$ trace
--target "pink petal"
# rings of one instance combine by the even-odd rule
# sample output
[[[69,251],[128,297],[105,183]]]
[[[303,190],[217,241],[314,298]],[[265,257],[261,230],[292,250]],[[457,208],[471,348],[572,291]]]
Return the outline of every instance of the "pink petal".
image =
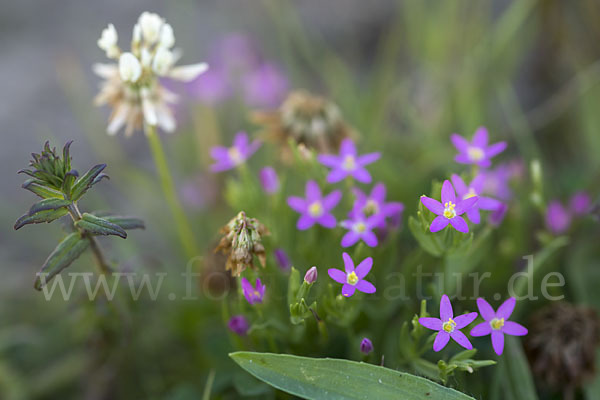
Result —
[[[477,128],[472,140],[472,144],[477,147],[483,147],[487,146],[488,140],[488,133],[487,128],[486,128],[482,126],[482,127]]]
[[[299,197],[294,196],[290,196],[287,200],[288,205],[295,211],[300,213],[304,213],[306,210],[306,204],[305,200]]]
[[[341,241],[341,246],[345,248],[345,247],[349,247],[353,245],[358,242],[360,238],[359,234],[352,230],[351,230],[344,235]]]
[[[477,305],[480,313],[483,319],[489,322],[490,321],[496,317],[496,314],[491,306],[486,300],[482,298],[478,298],[477,301]]]
[[[460,197],[464,196],[468,191],[468,189],[465,183],[462,178],[458,175],[454,173],[451,177],[451,179],[452,183],[456,189],[457,192]]]
[[[216,147],[212,147],[210,151],[211,157],[215,159],[216,160],[228,160],[229,158],[229,150],[227,147],[221,146],[214,146]]]
[[[336,183],[341,181],[345,178],[350,174],[348,171],[341,168],[337,168],[332,170],[331,171],[327,177],[327,182],[330,183]]]
[[[336,227],[337,222],[334,216],[330,214],[324,214],[316,220],[317,223],[326,228],[331,229]]]
[[[370,173],[365,169],[361,167],[359,167],[359,168],[353,171],[352,174],[353,178],[362,183],[370,183],[372,179]]]
[[[379,183],[375,184],[371,192],[370,197],[374,200],[378,202],[382,202],[385,200],[386,194],[386,188],[384,184],[382,183]]]
[[[233,142],[233,146],[237,148],[239,149],[237,150],[243,150],[247,147],[248,143],[248,136],[246,132],[238,132],[235,136]]]
[[[485,150],[485,154],[487,158],[490,158],[495,156],[505,150],[507,146],[507,142],[500,142],[494,144],[490,146]]]
[[[298,219],[297,224],[297,229],[300,230],[304,230],[308,229],[314,225],[316,221],[311,217],[307,215],[303,215]]]
[[[454,320],[456,324],[456,329],[461,329],[465,327],[471,323],[477,318],[478,314],[477,312],[471,312],[471,313],[460,315],[454,318]]]
[[[262,144],[262,142],[258,140],[254,140],[245,151],[245,158],[247,159],[252,155],[259,149]]]
[[[375,153],[370,153],[362,155],[363,156],[358,156],[356,160],[357,164],[361,165],[362,166],[372,163],[378,160],[381,156],[381,154],[377,152],[373,152]]]
[[[316,181],[312,180],[310,180],[306,182],[305,192],[307,203],[311,203],[315,201],[321,200],[321,191]]]
[[[461,215],[466,211],[467,211],[473,207],[478,203],[479,198],[478,196],[474,196],[463,200],[459,201],[455,209],[457,215]]]
[[[515,322],[511,321],[506,321],[503,327],[502,328],[502,332],[506,334],[517,336],[522,336],[527,335],[528,332],[527,328],[526,328],[519,324]]]
[[[355,286],[351,285],[346,283],[346,284],[343,285],[342,290],[342,295],[346,297],[348,297],[352,296],[355,292],[356,289]]]
[[[484,210],[489,210],[494,211],[498,209],[502,204],[500,201],[492,198],[486,197],[479,197],[479,201],[477,203],[477,207]]]
[[[453,318],[453,311],[451,303],[448,296],[444,294],[441,299],[440,304],[440,319],[443,321],[447,321],[452,318]]]
[[[458,231],[462,233],[468,233],[469,231],[468,226],[466,222],[462,217],[458,216],[455,217],[449,220],[451,225]]]
[[[444,348],[447,344],[450,338],[450,335],[446,332],[442,330],[440,330],[437,334],[434,341],[433,346],[433,351],[438,352]]]
[[[342,197],[342,193],[340,190],[336,190],[325,196],[322,200],[322,205],[325,210],[328,211],[335,207],[338,204]]]
[[[345,252],[342,255],[344,261],[345,269],[346,273],[350,273],[354,271],[355,271],[354,263],[350,256]]]
[[[472,161],[471,160],[467,154],[458,154],[454,159],[456,162],[464,164],[471,164]]]
[[[362,234],[362,240],[370,247],[375,247],[378,245],[378,241],[377,237],[374,233],[370,231],[367,231]]]
[[[318,156],[318,161],[322,164],[328,167],[333,168],[338,167],[336,166],[340,165],[340,160],[338,156],[326,154],[323,154]]]
[[[335,281],[339,283],[346,284],[347,282],[347,274],[342,271],[338,269],[330,268],[332,269],[328,269],[328,275]]]
[[[351,139],[347,138],[341,142],[340,149],[340,155],[343,156],[349,155],[356,156],[356,148],[354,143]]]
[[[437,318],[424,317],[426,318],[421,318],[419,319],[419,323],[426,328],[433,330],[441,330],[443,324],[441,320]]]
[[[446,204],[444,203],[451,202],[456,203],[456,198],[454,189],[450,181],[449,180],[445,180],[442,187],[441,194],[441,199],[442,204]]]
[[[509,318],[513,311],[516,303],[516,298],[512,297],[508,299],[497,309],[496,316],[498,318],[504,318],[505,320]]]
[[[437,232],[443,229],[449,224],[450,220],[446,218],[443,216],[437,216],[432,222],[430,226],[430,231],[433,233]]]
[[[477,325],[471,330],[470,335],[474,337],[478,337],[488,335],[490,334],[492,330],[489,322],[486,321],[481,323]]]
[[[501,355],[503,351],[504,345],[504,335],[501,331],[497,330],[492,330],[491,335],[491,339],[494,351],[495,351],[497,355]]]
[[[457,134],[452,134],[450,138],[452,140],[451,141],[458,151],[462,153],[466,153],[469,146],[469,142],[464,138],[461,136]]]
[[[473,348],[472,344],[470,342],[467,338],[462,332],[458,330],[454,330],[450,335],[454,341],[455,341],[461,346],[469,350]]]
[[[364,280],[360,280],[355,286],[357,290],[369,294],[374,293],[376,292],[376,288],[373,284],[369,282]]]
[[[473,189],[476,194],[480,194],[482,192],[484,184],[485,178],[484,174],[480,173],[475,176],[471,182],[469,186]]]
[[[420,200],[423,205],[432,212],[437,215],[442,215],[444,210],[444,208],[442,204],[438,201],[432,198],[426,197],[428,196],[421,196]]]
[[[472,207],[474,208],[469,209],[466,213],[467,218],[474,224],[479,224],[481,220],[480,215],[479,209],[476,207]]]
[[[355,272],[360,279],[364,278],[369,272],[371,269],[373,265],[373,257],[369,257],[365,259],[356,267]]]

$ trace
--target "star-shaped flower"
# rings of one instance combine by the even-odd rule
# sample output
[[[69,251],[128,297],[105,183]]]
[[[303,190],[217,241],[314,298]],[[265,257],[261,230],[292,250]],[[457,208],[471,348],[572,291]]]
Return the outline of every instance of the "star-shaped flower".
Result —
[[[363,279],[368,274],[372,267],[373,263],[373,259],[369,257],[365,259],[355,268],[354,263],[350,256],[345,252],[342,254],[345,266],[345,272],[334,268],[328,270],[328,273],[331,278],[337,282],[343,284],[342,291],[342,295],[346,297],[352,296],[356,290],[370,294],[376,291],[375,285]]]
[[[245,277],[241,279],[241,284],[244,296],[250,305],[258,303],[262,303],[264,297],[266,286],[262,284],[262,283],[259,277],[256,281],[255,286],[253,286]]]
[[[252,156],[261,145],[260,141],[249,142],[247,132],[240,132],[235,135],[232,147],[216,146],[211,149],[211,156],[217,161],[211,167],[212,172],[220,172],[234,168],[243,163]]]
[[[376,183],[373,187],[369,196],[356,187],[353,191],[356,197],[352,210],[349,215],[352,219],[353,218],[360,214],[364,215],[366,217],[376,216],[377,215],[381,217],[377,226],[379,228],[385,228],[386,224],[386,218],[391,218],[396,217],[401,214],[404,208],[403,204],[399,202],[386,202],[386,186],[382,183]]]
[[[294,196],[289,197],[287,201],[289,206],[294,210],[301,214],[297,224],[298,230],[305,230],[310,228],[316,223],[327,228],[334,228],[336,225],[336,218],[329,212],[340,202],[342,195],[341,191],[336,190],[323,197],[320,189],[318,185],[315,181],[311,180],[306,183],[305,194],[306,198],[302,198]]]
[[[340,223],[342,227],[349,230],[343,237],[341,243],[341,247],[349,247],[362,240],[370,247],[375,247],[378,243],[377,237],[372,230],[379,225],[382,218],[380,215],[374,215],[367,217],[361,214],[358,214],[354,216],[352,220],[345,220]]]
[[[514,309],[516,303],[516,299],[512,297],[504,302],[495,312],[489,303],[482,298],[477,298],[477,304],[481,315],[485,321],[475,326],[470,332],[471,336],[476,337],[490,335],[493,347],[496,354],[501,355],[504,347],[504,334],[519,336],[523,336],[527,334],[528,330],[520,324],[508,320]]]
[[[468,186],[465,183],[461,177],[455,174],[451,175],[452,182],[456,190],[458,197],[464,200],[476,196],[480,199],[469,209],[465,212],[470,221],[475,224],[479,224],[481,219],[479,211],[480,209],[484,210],[495,211],[501,207],[502,203],[495,199],[488,197],[481,196],[482,191],[484,184],[484,179],[485,175],[480,173],[474,178]]]
[[[437,232],[443,229],[450,223],[457,231],[464,233],[468,233],[468,226],[464,219],[459,216],[473,207],[478,200],[478,196],[473,196],[457,202],[454,189],[449,180],[445,180],[442,187],[441,195],[442,203],[426,196],[421,196],[421,201],[424,206],[438,216],[434,219],[430,226],[430,232]]]
[[[444,348],[448,342],[450,338],[466,349],[473,349],[472,345],[464,334],[460,330],[474,321],[478,314],[474,312],[458,316],[454,318],[452,306],[447,295],[444,294],[441,299],[440,306],[440,318],[423,317],[419,319],[419,323],[426,328],[439,331],[435,338],[433,346],[433,350],[437,352]]]
[[[341,142],[339,155],[322,154],[318,156],[319,162],[331,169],[326,180],[330,183],[335,183],[340,181],[349,176],[363,183],[370,183],[372,178],[370,174],[365,168],[365,166],[376,161],[380,158],[380,153],[370,153],[360,156],[357,155],[357,151],[354,143],[351,139],[347,138]]]
[[[479,127],[476,131],[471,142],[468,141],[463,137],[457,134],[452,134],[450,139],[459,152],[455,159],[456,162],[466,164],[473,164],[485,168],[489,167],[491,164],[491,158],[500,153],[505,149],[507,145],[506,142],[499,142],[492,145],[488,146],[488,130],[484,127]]]

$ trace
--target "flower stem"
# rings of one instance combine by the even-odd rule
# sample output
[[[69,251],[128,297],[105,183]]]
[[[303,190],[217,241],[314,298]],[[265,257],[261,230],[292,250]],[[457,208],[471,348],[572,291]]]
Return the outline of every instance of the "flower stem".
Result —
[[[169,168],[167,162],[163,147],[155,127],[146,124],[145,131],[151,150],[163,192],[175,221],[179,238],[187,257],[191,258],[199,254],[195,245],[194,235],[178,198]]]

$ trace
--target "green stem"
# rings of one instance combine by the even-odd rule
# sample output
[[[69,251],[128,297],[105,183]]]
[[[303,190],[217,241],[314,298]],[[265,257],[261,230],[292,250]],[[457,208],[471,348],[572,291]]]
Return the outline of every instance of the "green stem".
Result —
[[[80,232],[86,236],[90,242],[90,246],[91,248],[99,268],[103,274],[107,274],[112,272],[112,268],[111,268],[109,263],[106,259],[98,241],[93,235],[88,234],[84,231]],[[68,208],[70,215],[74,222],[75,222],[81,219],[81,213],[78,208],[77,204],[74,201]]]
[[[146,125],[145,131],[151,150],[163,192],[174,219],[180,241],[187,257],[192,258],[199,254],[195,244],[194,235],[178,198],[160,138],[154,126]]]

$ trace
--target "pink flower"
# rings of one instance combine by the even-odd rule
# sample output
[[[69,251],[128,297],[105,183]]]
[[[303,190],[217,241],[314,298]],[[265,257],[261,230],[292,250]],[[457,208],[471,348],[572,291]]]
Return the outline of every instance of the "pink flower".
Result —
[[[370,247],[374,247],[378,245],[378,238],[372,230],[377,227],[380,223],[382,216],[378,215],[374,215],[367,218],[360,214],[356,214],[352,220],[345,220],[340,223],[342,227],[349,230],[343,237],[341,243],[341,247],[349,247],[362,240]]]
[[[477,202],[479,196],[474,196],[461,200],[457,202],[455,192],[453,187],[449,180],[445,180],[442,188],[441,195],[442,203],[426,196],[421,196],[421,201],[424,206],[438,216],[434,219],[430,226],[430,232],[437,232],[443,229],[450,223],[457,231],[464,233],[468,233],[468,226],[464,219],[459,216],[470,210]]]
[[[310,228],[316,223],[328,228],[334,228],[336,225],[336,218],[329,212],[340,202],[342,195],[341,191],[336,190],[325,196],[322,196],[321,191],[318,185],[315,181],[311,180],[306,183],[305,194],[306,198],[302,198],[294,196],[289,197],[287,201],[289,206],[294,210],[301,214],[297,224],[298,230],[305,230]]]
[[[256,280],[255,286],[253,286],[245,277],[241,279],[241,284],[244,295],[249,304],[252,305],[258,303],[262,303],[265,293],[266,285],[263,285],[260,279]]]
[[[456,162],[466,164],[472,164],[486,168],[491,165],[491,158],[500,153],[505,149],[507,145],[506,142],[501,142],[488,146],[488,130],[484,127],[479,127],[476,131],[471,142],[468,141],[463,137],[457,134],[451,134],[451,141],[459,152],[455,159]]]
[[[380,153],[369,153],[358,157],[354,142],[348,138],[343,140],[340,146],[340,152],[339,156],[327,154],[318,155],[318,159],[320,163],[332,169],[326,178],[329,183],[335,183],[341,181],[349,175],[358,181],[364,183],[370,183],[372,178],[365,166],[376,161],[380,158]]]
[[[452,306],[447,295],[444,294],[441,299],[440,306],[440,318],[435,318],[425,317],[419,319],[419,323],[423,326],[429,329],[438,331],[433,344],[433,350],[437,352],[443,349],[451,338],[460,345],[467,349],[473,349],[472,345],[464,334],[460,330],[474,321],[478,314],[474,312],[458,316],[454,319]]]
[[[345,266],[345,272],[338,269],[329,269],[328,272],[329,276],[336,282],[343,284],[342,291],[342,295],[346,297],[352,296],[356,290],[366,293],[374,293],[376,290],[375,286],[371,283],[363,279],[368,274],[372,267],[373,263],[373,259],[369,257],[365,259],[355,268],[354,263],[350,256],[345,252],[342,254]]]
[[[211,156],[217,161],[211,166],[212,172],[219,172],[232,169],[243,163],[252,156],[261,145],[260,141],[254,141],[250,143],[246,132],[240,132],[235,135],[232,147],[216,146],[211,149]]]
[[[465,211],[468,218],[473,224],[479,224],[481,219],[479,211],[480,209],[494,211],[498,210],[503,204],[499,201],[490,197],[480,196],[484,185],[484,174],[478,174],[471,182],[468,187],[459,175],[453,174],[451,178],[453,184],[456,189],[457,195],[464,200],[478,195],[479,199],[469,210]]]
[[[528,330],[520,324],[508,320],[514,309],[516,303],[516,299],[511,297],[504,302],[495,312],[488,302],[481,298],[477,298],[477,304],[481,315],[485,321],[475,326],[470,332],[471,336],[476,337],[490,335],[493,347],[496,354],[501,355],[504,347],[504,334],[519,336],[523,336],[527,334]]]

